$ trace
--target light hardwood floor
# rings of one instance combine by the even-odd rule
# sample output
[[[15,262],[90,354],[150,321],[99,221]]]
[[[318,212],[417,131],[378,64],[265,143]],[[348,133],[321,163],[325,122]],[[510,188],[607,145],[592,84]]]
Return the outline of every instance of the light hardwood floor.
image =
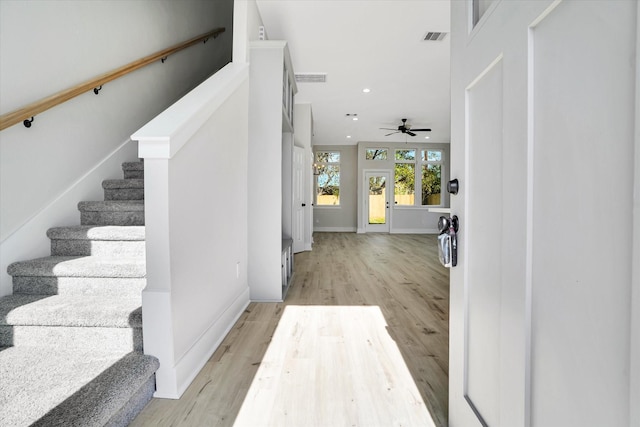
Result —
[[[242,404],[256,397],[255,386],[251,388],[255,376],[258,381],[271,376],[265,369],[272,365],[270,344],[292,347],[285,337],[294,335],[290,326],[285,326],[287,317],[299,306],[337,306],[337,311],[320,310],[320,316],[331,316],[347,306],[376,306],[386,326],[379,338],[391,337],[401,356],[394,362],[402,366],[402,358],[436,426],[447,426],[448,396],[448,323],[449,283],[448,270],[440,266],[437,257],[436,236],[338,233],[316,233],[313,251],[296,254],[294,279],[285,303],[252,303],[245,312],[180,400],[153,399],[131,426],[232,426],[236,420],[242,425],[251,425],[247,405],[241,410]],[[308,425],[341,425],[338,411],[343,403],[332,388],[332,395],[323,397],[301,390],[297,393],[287,392],[293,408],[307,408],[311,400],[331,399],[333,403],[326,408],[331,411],[330,418],[308,418]],[[388,425],[387,420],[404,418],[395,416],[403,410],[393,398],[372,402],[356,402],[355,406],[362,405],[374,409],[379,415],[379,425]],[[349,382],[344,379],[353,374],[355,364],[339,363],[341,357],[335,353],[328,359],[329,375],[337,384]],[[356,408],[341,420],[350,420],[347,425],[374,426]],[[355,324],[376,324],[369,311],[357,310],[350,312]],[[301,368],[300,359],[296,359],[286,372],[309,372]],[[327,379],[307,380],[307,391]],[[281,328],[276,331],[286,306],[295,306],[288,310]],[[345,355],[368,364],[364,352],[357,356]],[[424,425],[406,417],[403,425]],[[312,344],[297,346],[302,352]],[[271,418],[272,425],[280,425],[276,418]],[[302,425],[299,420],[288,425]],[[305,313],[318,311],[310,308]]]

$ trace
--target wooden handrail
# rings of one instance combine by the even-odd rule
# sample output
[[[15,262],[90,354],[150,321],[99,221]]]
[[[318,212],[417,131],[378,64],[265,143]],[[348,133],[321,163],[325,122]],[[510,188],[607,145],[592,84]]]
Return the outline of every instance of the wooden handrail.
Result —
[[[12,112],[0,116],[0,131],[13,125],[31,118],[38,114],[69,100],[88,91],[99,87],[104,84],[123,76],[160,59],[164,62],[167,56],[198,43],[202,41],[206,42],[211,37],[215,38],[221,33],[225,31],[225,27],[220,27],[168,48],[137,60],[87,81],[56,93]]]

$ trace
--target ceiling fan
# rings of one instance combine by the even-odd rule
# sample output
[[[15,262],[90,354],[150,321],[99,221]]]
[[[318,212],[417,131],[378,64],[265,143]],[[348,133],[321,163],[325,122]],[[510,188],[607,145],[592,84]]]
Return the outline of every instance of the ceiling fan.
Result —
[[[432,130],[427,128],[423,129],[412,129],[411,126],[406,124],[407,119],[405,118],[404,118],[400,120],[402,120],[402,124],[395,129],[391,128],[381,128],[379,129],[388,130],[393,130],[394,132],[389,133],[384,136],[388,136],[397,133],[402,133],[407,134],[411,136],[417,135],[413,132],[431,131]]]

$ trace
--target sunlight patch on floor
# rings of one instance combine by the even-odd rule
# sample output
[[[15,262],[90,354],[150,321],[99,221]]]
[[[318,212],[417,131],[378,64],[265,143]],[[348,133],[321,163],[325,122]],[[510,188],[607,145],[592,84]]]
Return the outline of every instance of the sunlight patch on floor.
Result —
[[[378,306],[287,306],[233,426],[240,427],[273,426],[435,426],[423,400],[396,344],[387,332],[385,319]]]

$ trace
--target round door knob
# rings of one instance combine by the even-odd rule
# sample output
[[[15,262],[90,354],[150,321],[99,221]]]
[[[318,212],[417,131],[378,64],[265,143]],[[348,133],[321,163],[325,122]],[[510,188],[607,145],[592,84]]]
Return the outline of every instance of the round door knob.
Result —
[[[459,189],[459,183],[457,179],[453,179],[447,183],[447,191],[451,194],[455,195],[458,193]]]

